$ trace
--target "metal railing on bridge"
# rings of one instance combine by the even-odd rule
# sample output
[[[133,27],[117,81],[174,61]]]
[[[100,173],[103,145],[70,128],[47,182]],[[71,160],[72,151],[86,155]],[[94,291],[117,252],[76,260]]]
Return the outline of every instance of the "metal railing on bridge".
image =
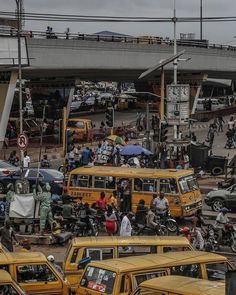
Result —
[[[121,35],[101,34],[87,34],[79,33],[63,32],[65,33],[60,32],[56,32],[50,31],[52,32],[42,31],[23,31],[22,36],[29,38],[55,39],[78,40],[92,41],[103,42],[117,42],[138,44],[151,45],[174,46],[174,40],[167,38],[158,37],[152,36],[145,36],[137,37]],[[186,46],[202,48],[215,49],[227,50],[232,51],[236,51],[236,46],[220,44],[211,43],[207,40],[199,40],[177,39],[177,46]],[[0,29],[0,35],[15,37],[17,37],[17,29],[12,29],[6,30]]]

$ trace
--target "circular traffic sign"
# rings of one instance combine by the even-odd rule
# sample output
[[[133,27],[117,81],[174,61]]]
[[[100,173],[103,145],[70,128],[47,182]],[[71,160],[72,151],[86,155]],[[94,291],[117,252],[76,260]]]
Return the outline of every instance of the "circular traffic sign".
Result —
[[[17,138],[17,144],[20,149],[26,149],[28,145],[29,141],[28,137],[26,136],[28,135],[23,134],[19,134]]]

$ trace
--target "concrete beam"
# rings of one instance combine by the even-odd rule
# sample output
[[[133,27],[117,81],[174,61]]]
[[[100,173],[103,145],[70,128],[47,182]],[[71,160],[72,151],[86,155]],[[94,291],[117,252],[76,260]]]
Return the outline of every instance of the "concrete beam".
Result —
[[[2,148],[3,143],[5,139],[5,135],[9,118],[10,113],[14,96],[16,84],[17,83],[18,73],[17,71],[12,71],[11,74],[9,83],[1,84],[0,85],[0,115],[1,113],[0,120],[0,148]]]

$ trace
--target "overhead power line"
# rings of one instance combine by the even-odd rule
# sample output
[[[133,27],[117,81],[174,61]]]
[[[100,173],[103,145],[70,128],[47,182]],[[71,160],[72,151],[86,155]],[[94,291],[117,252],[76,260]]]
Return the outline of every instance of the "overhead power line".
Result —
[[[22,14],[25,20],[38,21],[52,21],[59,22],[63,21],[72,22],[133,22],[133,23],[137,22],[144,23],[144,22],[148,23],[153,22],[153,23],[164,22],[173,22],[173,18],[169,17],[150,17],[136,16],[138,17],[128,16],[124,17],[118,16],[104,16],[82,15],[71,15],[63,14],[31,13],[24,13]],[[232,22],[236,21],[236,16],[217,16],[215,17],[206,17],[202,18],[196,17],[179,17],[175,20],[178,22],[200,22],[200,20],[204,22]],[[5,11],[0,11],[0,16],[7,17],[11,19],[15,19],[17,15],[13,12]]]

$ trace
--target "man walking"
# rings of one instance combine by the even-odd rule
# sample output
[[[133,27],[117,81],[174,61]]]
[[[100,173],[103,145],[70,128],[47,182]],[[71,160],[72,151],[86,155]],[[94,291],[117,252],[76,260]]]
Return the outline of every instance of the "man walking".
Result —
[[[13,252],[13,238],[18,244],[18,242],[15,235],[14,231],[10,224],[10,221],[6,219],[5,224],[0,230],[1,241],[2,245],[10,252]]]

